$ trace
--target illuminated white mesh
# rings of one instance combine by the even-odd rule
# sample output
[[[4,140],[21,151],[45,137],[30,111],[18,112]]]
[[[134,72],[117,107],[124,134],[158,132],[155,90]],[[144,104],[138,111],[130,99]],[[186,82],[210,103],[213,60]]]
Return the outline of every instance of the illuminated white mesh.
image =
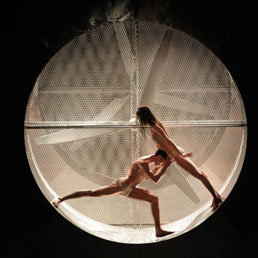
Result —
[[[27,153],[32,172],[41,190],[50,202],[55,198],[82,189],[95,189],[111,183],[117,178],[125,176],[132,162],[140,156],[153,153],[156,149],[151,140],[142,138],[139,128],[133,128],[129,121],[135,118],[135,113],[141,101],[145,87],[149,87],[154,93],[154,99],[148,105],[158,119],[164,123],[172,140],[186,151],[194,153],[193,161],[207,174],[214,187],[225,197],[230,193],[239,175],[244,159],[246,144],[246,117],[242,100],[236,85],[227,69],[211,51],[198,41],[184,33],[166,26],[137,21],[105,25],[89,31],[76,38],[59,50],[46,65],[39,76],[29,100],[25,120],[25,140]],[[147,243],[155,241],[153,221],[149,204],[121,196],[108,196],[95,198],[83,198],[66,201],[58,209],[63,216],[82,229],[97,236],[114,241],[128,243]],[[159,196],[161,222],[164,229],[176,231],[171,237],[177,236],[195,227],[211,215],[211,195],[201,183],[173,163],[163,178],[156,184],[152,182],[144,182],[139,185]],[[168,30],[173,32],[167,55],[154,86],[146,85],[156,55],[165,35]]]

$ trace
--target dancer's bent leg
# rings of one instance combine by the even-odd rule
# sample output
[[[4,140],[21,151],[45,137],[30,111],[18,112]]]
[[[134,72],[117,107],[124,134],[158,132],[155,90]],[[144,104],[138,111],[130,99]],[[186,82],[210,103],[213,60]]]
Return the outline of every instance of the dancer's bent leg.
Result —
[[[161,228],[160,221],[160,215],[159,206],[158,197],[150,193],[146,190],[142,188],[134,188],[133,190],[128,197],[131,198],[135,199],[149,202],[151,205],[151,209],[154,220],[155,228],[157,237],[161,237],[166,235],[174,233],[175,232],[172,232],[166,231]]]

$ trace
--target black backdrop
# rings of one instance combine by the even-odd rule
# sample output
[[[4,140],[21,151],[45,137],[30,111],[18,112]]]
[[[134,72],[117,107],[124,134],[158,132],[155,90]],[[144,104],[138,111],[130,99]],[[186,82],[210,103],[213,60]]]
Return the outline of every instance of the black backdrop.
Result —
[[[68,2],[50,1],[35,1],[31,3],[24,1],[17,1],[9,8],[2,8],[2,40],[6,45],[2,51],[3,55],[11,52],[15,55],[7,55],[5,66],[7,79],[1,88],[8,91],[2,93],[2,110],[5,115],[2,123],[4,146],[3,152],[2,181],[2,204],[1,211],[2,217],[1,224],[2,240],[0,252],[0,257],[138,257],[237,257],[258,257],[256,232],[257,220],[257,195],[255,181],[257,170],[255,166],[255,160],[258,153],[255,148],[256,133],[255,128],[257,83],[255,79],[256,73],[256,46],[255,42],[257,36],[255,2],[239,1],[206,1],[205,4],[193,1],[170,1],[165,14],[160,13],[158,19],[162,22],[171,22],[173,26],[190,34],[208,46],[222,61],[231,73],[239,88],[246,108],[248,123],[248,141],[246,157],[242,171],[236,185],[224,204],[216,213],[198,227],[187,233],[174,239],[154,244],[138,245],[132,245],[120,244],[100,239],[84,232],[67,221],[55,211],[40,191],[30,171],[25,152],[23,128],[25,110],[29,95],[38,76],[44,66],[57,50],[76,35],[90,27],[89,16],[100,6],[99,12],[105,13],[106,4],[96,1],[72,1]],[[145,5],[153,7],[145,9],[145,14],[151,11],[156,5],[166,1],[129,1],[129,7],[136,16],[141,14]],[[9,26],[11,20],[16,22],[14,26]]]

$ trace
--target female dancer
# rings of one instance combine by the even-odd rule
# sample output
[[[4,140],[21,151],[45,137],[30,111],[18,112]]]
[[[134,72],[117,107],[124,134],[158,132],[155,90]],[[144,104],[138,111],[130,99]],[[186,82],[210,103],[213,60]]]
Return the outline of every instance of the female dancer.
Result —
[[[200,169],[187,157],[191,157],[192,155],[191,153],[183,154],[183,150],[174,143],[169,137],[164,127],[161,122],[159,122],[153,114],[148,107],[139,107],[136,113],[137,118],[141,125],[146,125],[150,127],[150,131],[151,137],[155,143],[158,149],[164,150],[169,156],[171,160],[173,160],[182,168],[201,181],[211,194],[213,197],[212,206],[212,211],[216,210],[222,202],[223,200],[222,196],[216,191],[210,182],[206,174]]]

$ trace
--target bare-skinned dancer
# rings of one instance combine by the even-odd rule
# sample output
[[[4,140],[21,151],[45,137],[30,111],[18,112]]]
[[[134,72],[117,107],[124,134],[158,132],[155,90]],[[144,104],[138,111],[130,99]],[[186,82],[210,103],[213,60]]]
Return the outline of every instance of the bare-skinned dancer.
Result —
[[[102,187],[98,189],[92,190],[85,190],[74,192],[65,196],[57,198],[52,204],[57,208],[64,201],[71,199],[85,197],[95,197],[117,195],[122,195],[137,200],[149,202],[151,206],[151,210],[154,220],[155,229],[156,233],[156,237],[162,237],[174,233],[173,231],[166,231],[161,228],[160,219],[159,200],[157,196],[151,193],[147,190],[143,188],[136,186],[145,179],[147,180],[151,180],[156,183],[161,179],[164,174],[171,163],[171,159],[168,157],[166,152],[161,150],[157,150],[155,154],[139,158],[136,161],[132,163],[126,177],[119,178],[110,185]],[[151,162],[155,164],[155,168],[151,172],[150,167]]]
[[[197,167],[194,163],[189,157],[192,157],[192,153],[184,154],[183,149],[178,146],[171,140],[166,131],[162,123],[159,121],[157,119],[148,107],[139,107],[136,113],[137,118],[140,124],[145,126],[149,126],[150,130],[151,137],[155,144],[157,148],[163,150],[167,153],[171,160],[176,162],[179,166],[196,178],[200,180],[211,194],[213,199],[211,206],[213,212],[217,209],[223,201],[224,198],[218,193],[212,185],[207,175],[201,169]]]

